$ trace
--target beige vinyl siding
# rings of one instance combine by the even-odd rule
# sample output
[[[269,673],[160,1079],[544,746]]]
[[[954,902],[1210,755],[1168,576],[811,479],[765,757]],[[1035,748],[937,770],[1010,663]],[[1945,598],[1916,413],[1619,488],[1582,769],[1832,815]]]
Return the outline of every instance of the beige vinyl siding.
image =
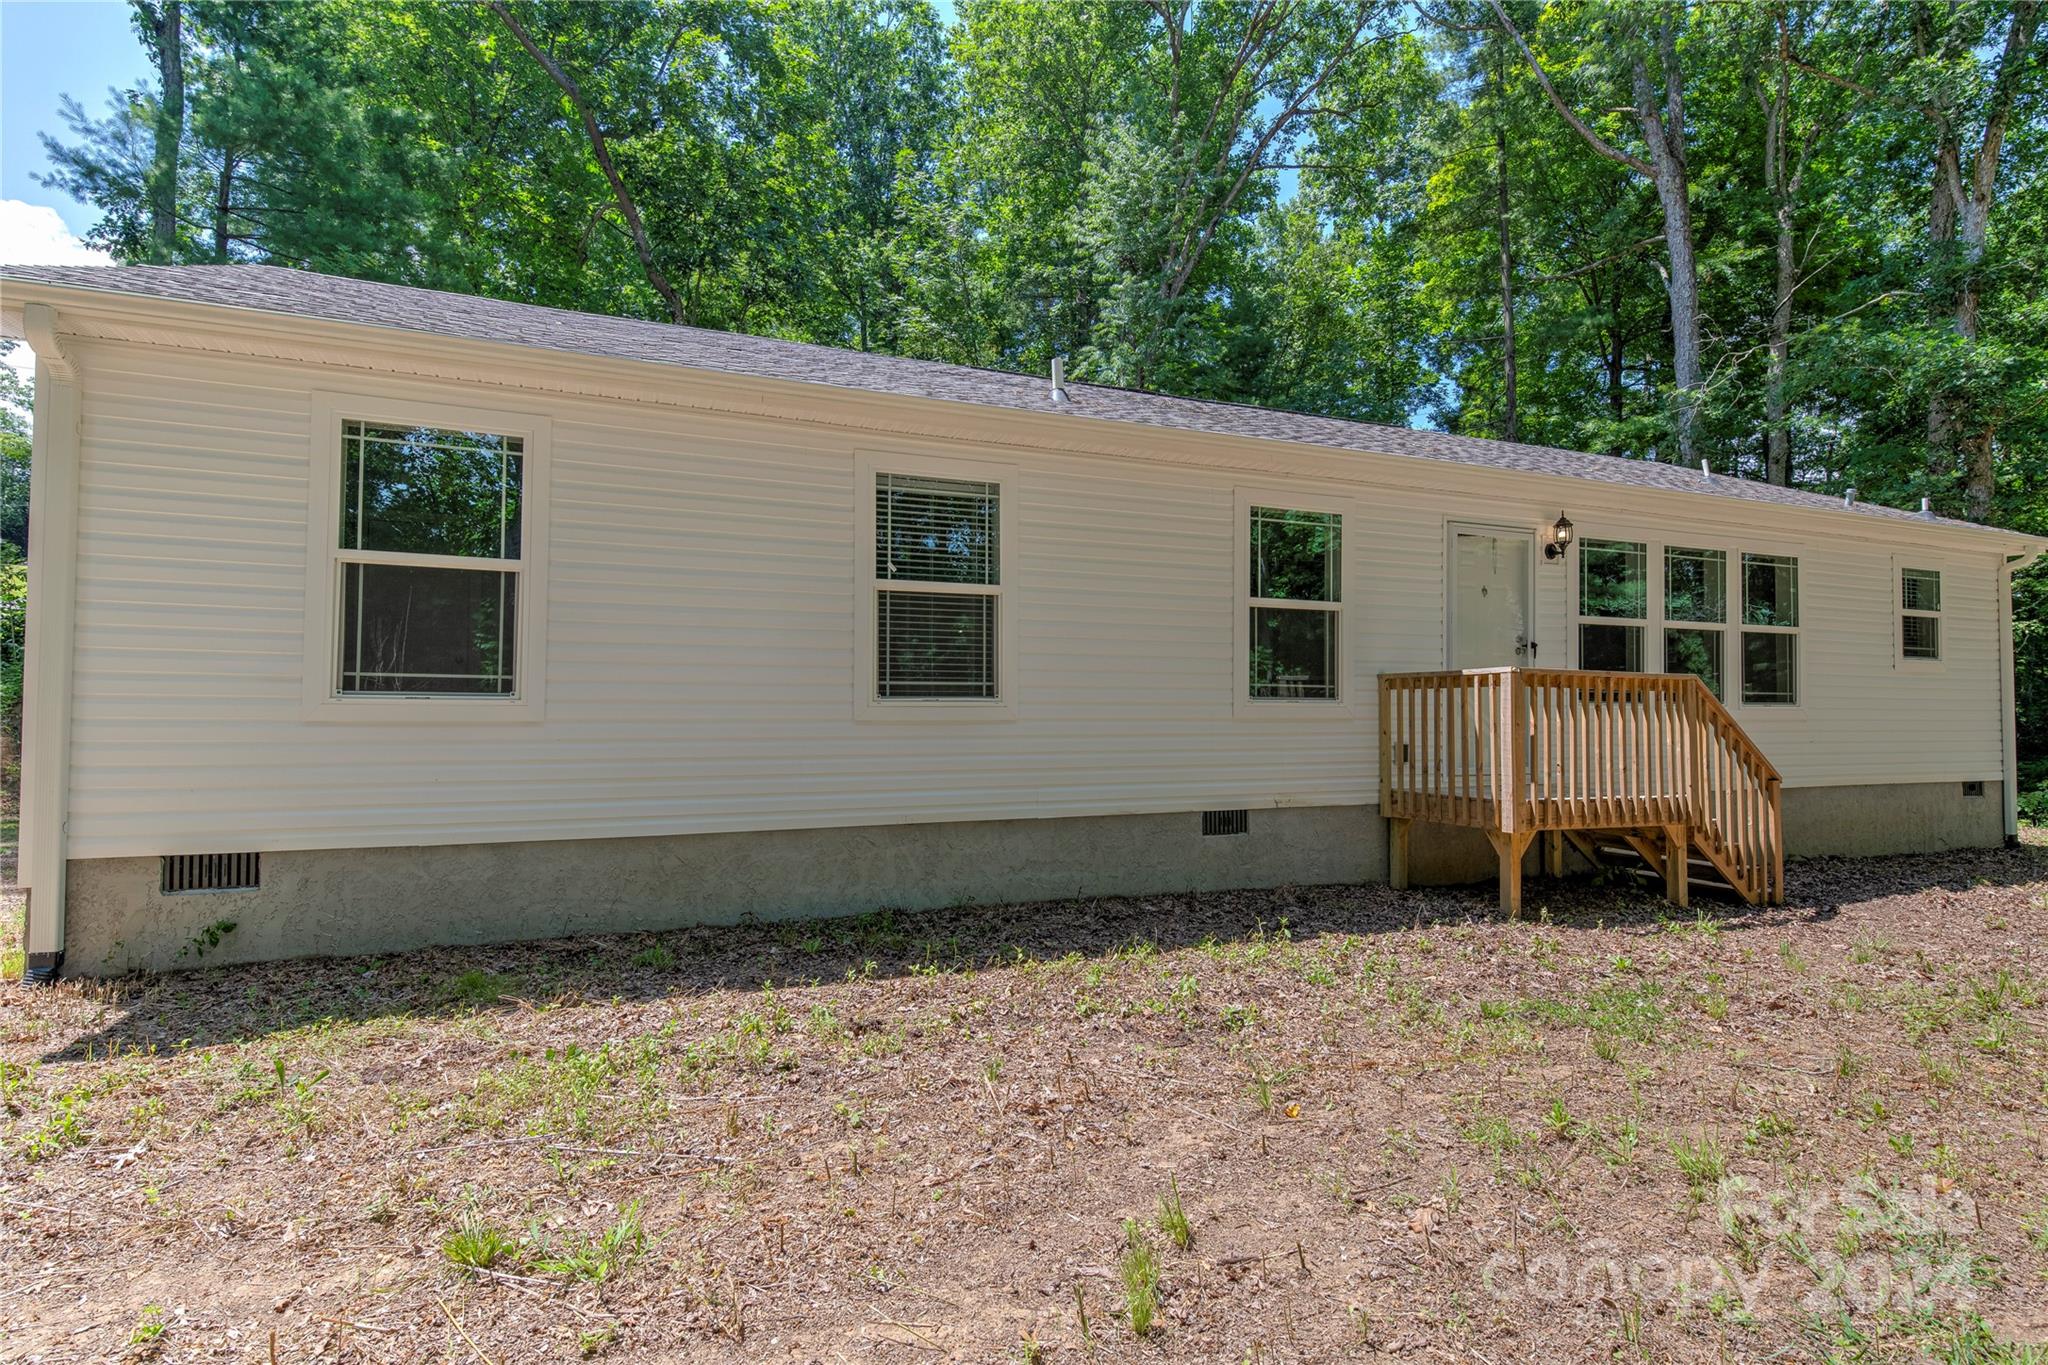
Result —
[[[952,443],[631,403],[80,341],[84,399],[70,857],[93,858],[194,851],[373,846],[1365,802],[1377,799],[1375,674],[1444,665],[1445,521],[1540,528],[1566,506],[1583,536],[1625,535],[1645,518],[1639,491],[1561,483],[1536,498],[1502,499],[1457,470],[1442,493],[1395,490],[1374,481],[1388,467],[1412,481],[1417,462],[1321,454],[1287,473],[1285,448],[1246,441],[1242,471],[1003,446],[1004,414],[985,413],[983,441]],[[553,420],[546,711],[536,724],[313,723],[302,714],[306,555],[306,504],[314,390],[393,395],[544,414]],[[1796,713],[1737,712],[1794,785],[1996,777],[2000,765],[1991,556],[1944,558],[1943,667],[1914,675],[1894,670],[1890,548],[1846,537],[1801,543],[1803,704]],[[1006,462],[1018,533],[1004,548],[1004,610],[1016,613],[1015,718],[864,724],[853,707],[858,546],[854,544],[857,460],[892,452]],[[1295,486],[1347,502],[1356,573],[1344,587],[1355,706],[1295,716],[1233,716],[1237,489]],[[1534,623],[1541,666],[1567,666],[1570,573],[1538,558]],[[1735,544],[1773,510],[1737,505],[1692,522]]]

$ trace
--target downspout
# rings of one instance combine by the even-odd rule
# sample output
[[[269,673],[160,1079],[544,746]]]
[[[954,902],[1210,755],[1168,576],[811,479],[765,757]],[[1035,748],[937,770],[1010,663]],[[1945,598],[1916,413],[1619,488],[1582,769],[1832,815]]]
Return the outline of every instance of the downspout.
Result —
[[[77,370],[57,335],[55,311],[47,304],[29,303],[22,309],[22,331],[36,358],[30,502],[30,539],[23,716],[20,882],[28,891],[24,982],[47,985],[58,977],[64,959],[68,800],[79,488],[80,386]]]
[[[2002,692],[2000,714],[2003,785],[2003,824],[2006,846],[2018,845],[2018,794],[2019,782],[2016,716],[2016,686],[2012,607],[2012,587],[2015,574],[2032,564],[2044,552],[2035,550],[2025,554],[2004,557],[2000,563],[1996,597],[1999,653],[1998,680]]]

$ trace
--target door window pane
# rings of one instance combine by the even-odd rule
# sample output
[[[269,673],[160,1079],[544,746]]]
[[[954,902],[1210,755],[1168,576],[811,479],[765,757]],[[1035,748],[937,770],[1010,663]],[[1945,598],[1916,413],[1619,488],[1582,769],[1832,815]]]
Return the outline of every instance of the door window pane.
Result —
[[[424,568],[347,562],[343,565],[339,691],[343,694],[484,695],[513,695],[517,575],[493,570]]]
[[[1690,629],[1668,629],[1665,633],[1664,672],[1674,674],[1691,674],[1701,679],[1717,698],[1723,697],[1723,632],[1718,630]]]
[[[519,557],[524,443],[519,438],[432,428],[390,426],[351,420],[344,423],[341,548],[512,560]]]
[[[1586,623],[1580,626],[1580,667],[1586,670],[1639,672],[1643,671],[1642,648],[1643,627],[1632,625],[1611,625]]]
[[[1251,655],[1249,688],[1251,698],[1332,700],[1338,697],[1337,673],[1338,613],[1329,610],[1253,607],[1250,614]]]
[[[1798,560],[1790,557],[1750,554],[1743,554],[1743,624],[1794,627],[1799,623]]]
[[[1720,623],[1726,620],[1726,554],[1722,551],[1667,547],[1665,554],[1665,615],[1667,620]]]
[[[1787,633],[1744,632],[1742,639],[1743,657],[1742,699],[1745,704],[1771,705],[1775,704],[1790,705],[1796,703],[1796,636]]]
[[[1643,543],[1600,540],[1582,541],[1580,550],[1581,592],[1580,612],[1581,616],[1644,619],[1647,613],[1646,570],[1646,550]]]

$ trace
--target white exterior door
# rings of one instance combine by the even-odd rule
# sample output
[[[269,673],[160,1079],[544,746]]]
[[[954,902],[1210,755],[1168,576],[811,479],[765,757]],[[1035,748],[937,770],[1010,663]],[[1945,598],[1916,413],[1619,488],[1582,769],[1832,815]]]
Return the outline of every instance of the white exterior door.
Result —
[[[1529,593],[1534,540],[1531,533],[1480,528],[1452,527],[1450,548],[1451,576],[1449,637],[1449,667],[1458,669],[1518,666],[1534,661],[1529,636],[1530,608]]]

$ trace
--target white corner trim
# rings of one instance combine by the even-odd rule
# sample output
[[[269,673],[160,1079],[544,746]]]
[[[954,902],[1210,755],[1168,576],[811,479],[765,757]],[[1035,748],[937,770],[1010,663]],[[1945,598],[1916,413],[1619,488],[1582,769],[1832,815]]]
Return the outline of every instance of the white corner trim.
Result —
[[[36,357],[29,522],[34,528],[29,557],[23,728],[20,883],[31,890],[25,949],[32,957],[61,954],[64,948],[69,772],[77,571],[81,397],[77,371],[56,339],[56,315],[46,304],[24,306],[24,330]]]

